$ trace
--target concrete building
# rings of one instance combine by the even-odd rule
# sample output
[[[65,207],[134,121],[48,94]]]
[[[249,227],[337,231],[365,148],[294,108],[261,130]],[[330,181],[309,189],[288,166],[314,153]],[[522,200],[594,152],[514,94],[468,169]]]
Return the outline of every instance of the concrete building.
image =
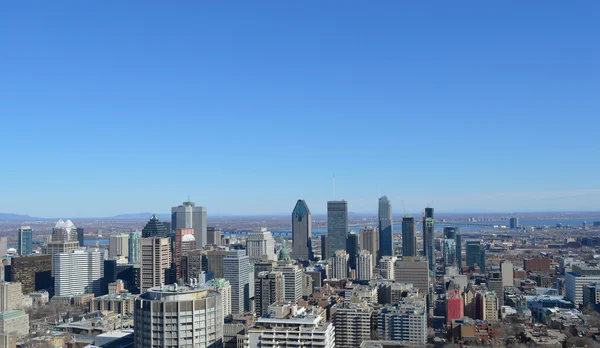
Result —
[[[501,262],[500,266],[502,277],[503,286],[506,287],[510,286],[514,286],[514,268],[513,263],[505,260]]]
[[[30,226],[23,226],[17,230],[17,252],[19,256],[24,256],[32,254],[32,230]]]
[[[425,302],[416,300],[414,301],[402,301],[397,304],[381,308],[376,315],[377,325],[377,331],[379,339],[391,340],[403,344],[403,346],[425,346],[427,342],[427,312]]]
[[[273,304],[284,300],[283,287],[283,277],[281,272],[260,272],[257,276],[255,282],[255,310],[257,317],[261,317],[266,314],[269,314],[268,307]]]
[[[373,277],[373,257],[368,250],[362,250],[357,257],[357,280],[371,280]]]
[[[8,241],[7,237],[3,236],[5,237],[0,237],[0,257],[3,256],[5,256],[7,253],[8,245]]]
[[[185,286],[170,285],[159,287],[153,287],[136,299],[134,317],[135,322],[134,343],[134,348],[163,347],[169,348],[184,347],[222,347],[223,325],[222,300],[218,292],[214,291],[207,287],[195,286]]]
[[[498,321],[499,315],[499,311],[498,298],[495,292],[489,291],[478,292],[476,297],[477,309],[477,319],[488,320],[486,321],[490,322]]]
[[[378,218],[379,240],[379,256],[394,256],[393,241],[393,222],[392,205],[390,201],[386,196],[379,197],[378,212]]]
[[[135,231],[129,233],[128,246],[129,264],[141,264],[141,231]]]
[[[292,212],[292,251],[291,255],[294,259],[307,261],[313,259],[312,244],[312,222],[311,213],[305,201],[303,200],[298,200]]]
[[[409,283],[413,284],[413,287],[423,293],[427,292],[429,288],[429,271],[428,262],[422,258],[416,258],[408,261],[400,260],[396,261],[394,268],[396,282],[403,283]]]
[[[541,272],[547,274],[552,273],[550,265],[550,259],[546,257],[534,257],[530,259],[523,259],[524,267],[525,272]]]
[[[271,232],[265,228],[261,228],[247,234],[246,248],[250,263],[253,264],[261,260],[276,261],[277,257],[275,253],[275,242]]]
[[[171,267],[172,260],[170,244],[170,238],[151,237],[149,238],[141,238],[141,272],[140,279],[141,291],[143,292],[150,288],[156,287],[166,283],[167,277],[167,273]]]
[[[365,301],[361,303],[350,303],[336,304],[331,307],[331,316],[335,329],[335,348],[354,348],[360,346],[361,342],[371,338],[371,317],[373,310]]]
[[[384,256],[381,258],[380,265],[380,273],[383,279],[392,280],[396,279],[395,278],[395,266],[394,266],[397,260],[397,257],[393,256]]]
[[[345,250],[337,250],[332,258],[331,256],[329,263],[331,271],[331,277],[329,278],[336,279],[348,279],[348,263],[349,257]]]
[[[171,226],[173,230],[188,228],[193,228],[197,247],[200,248],[204,247],[207,243],[207,211],[206,207],[196,206],[194,202],[188,201],[177,207],[172,207],[171,212]]]
[[[466,265],[473,268],[476,264],[480,269],[480,270],[485,271],[486,267],[486,260],[485,249],[483,245],[482,245],[480,241],[467,241],[466,246]]]
[[[60,253],[54,255],[55,272],[55,296],[73,296],[85,293],[92,293],[97,296],[103,295],[104,267],[104,252],[92,249],[90,250],[76,250],[69,253]]]
[[[582,302],[583,307],[588,307],[594,309],[598,312],[600,301],[600,282],[594,283],[584,285],[583,289],[583,293]]]
[[[130,316],[134,314],[134,305],[138,295],[134,295],[127,292],[117,292],[119,293],[110,294],[93,298],[90,304],[90,308],[92,312],[97,311],[101,311],[110,313],[114,313],[127,316]]]
[[[328,201],[327,206],[328,231],[327,236],[327,250],[328,252],[327,257],[329,258],[335,255],[335,252],[339,250],[346,250],[347,237],[348,233],[348,205],[346,201]]]
[[[281,272],[283,279],[283,300],[295,303],[302,298],[302,272],[301,268],[297,265],[293,264],[280,264],[273,268],[275,272]]]
[[[583,275],[578,273],[572,272],[566,272],[565,275],[565,284],[566,298],[573,302],[576,305],[583,305],[583,290],[584,286],[595,283],[600,282],[600,275]]]
[[[380,259],[379,250],[379,229],[371,227],[360,228],[359,235],[360,242],[359,245],[361,250],[366,250],[370,252],[373,258],[373,265],[375,266]]]
[[[10,310],[23,309],[23,296],[21,283],[11,282],[0,282],[0,312],[4,312]]]
[[[514,217],[510,218],[510,228],[513,229],[518,229],[519,227],[519,221],[518,217]]]
[[[24,311],[20,310],[9,310],[11,311],[1,312],[0,315],[0,334],[4,335],[8,334],[16,336],[18,338],[23,338],[29,335],[29,316]]]
[[[191,251],[196,249],[196,242],[194,236],[194,230],[190,228],[177,228],[174,233],[173,250],[173,262],[175,263],[176,277],[177,280],[183,279],[184,281],[188,278],[187,271],[187,261],[184,265],[183,258],[187,256]]]
[[[50,255],[43,255],[35,256],[32,255],[28,256],[16,257],[11,260],[12,276],[11,281],[21,283],[22,285],[22,290],[25,294],[41,290],[50,290],[53,286],[51,273],[52,267],[52,260]]]
[[[52,275],[54,276],[55,269],[54,260],[54,255],[61,253],[69,253],[75,250],[79,249],[79,241],[52,241],[47,243],[45,250],[45,254],[50,255],[52,262]]]
[[[247,310],[250,310],[250,288],[249,283],[250,265],[248,256],[246,254],[245,250],[229,250],[223,260],[223,265],[224,279],[230,282],[231,286],[232,301],[231,310],[233,314],[241,313]]]
[[[123,233],[118,234],[110,235],[109,242],[109,257],[114,258],[119,257],[123,257],[129,260],[129,234]]]
[[[425,209],[425,213],[423,217],[423,235],[424,255],[428,261],[429,267],[433,271],[435,267],[435,260],[434,237],[434,227],[435,223],[434,216],[434,208],[428,207]]]
[[[409,257],[413,257],[417,255],[414,217],[404,216],[402,222],[402,254],[404,258]]]
[[[231,303],[231,287],[230,282],[222,278],[211,279],[211,280],[207,282],[207,285],[212,288],[220,294],[222,299],[222,307],[223,317],[225,317],[232,314]]]
[[[220,246],[221,244],[221,238],[222,234],[221,233],[221,229],[218,227],[212,226],[208,226],[207,229],[207,244],[212,245]]]

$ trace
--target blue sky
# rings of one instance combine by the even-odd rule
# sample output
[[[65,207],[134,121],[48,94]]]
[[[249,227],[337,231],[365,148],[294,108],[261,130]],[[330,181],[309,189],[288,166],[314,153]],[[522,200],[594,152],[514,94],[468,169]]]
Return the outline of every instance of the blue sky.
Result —
[[[403,199],[408,211],[418,211],[432,200],[438,210],[522,211],[600,209],[599,147],[600,107],[600,3],[596,1],[454,1],[450,2],[366,1],[180,1],[175,4],[157,1],[47,2],[5,2],[0,7],[0,211],[48,217],[87,217],[139,212],[162,212],[190,197],[213,213],[253,214],[291,212],[297,198],[304,198],[313,212],[325,212],[325,202],[332,197],[331,178],[336,175],[336,197],[348,200],[350,211],[375,211],[378,192],[389,196],[399,212]]]

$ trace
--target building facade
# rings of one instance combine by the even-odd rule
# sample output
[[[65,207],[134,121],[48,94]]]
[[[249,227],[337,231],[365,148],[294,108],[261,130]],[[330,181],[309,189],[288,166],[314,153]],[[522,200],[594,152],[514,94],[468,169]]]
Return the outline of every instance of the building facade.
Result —
[[[129,232],[128,246],[129,264],[140,264],[141,260],[141,231]]]
[[[332,258],[331,256],[329,263],[331,274],[331,278],[336,279],[348,279],[348,261],[349,257],[345,250],[337,250]]]
[[[257,317],[261,317],[266,314],[269,314],[268,307],[274,303],[279,302],[284,300],[283,287],[283,276],[281,272],[265,272],[267,271],[258,273],[255,282],[255,310]]]
[[[362,250],[357,257],[357,280],[369,280],[373,279],[373,257],[368,250]]]
[[[231,285],[231,310],[233,314],[241,313],[250,309],[250,288],[249,283],[250,265],[248,256],[246,254],[245,250],[229,250],[223,260],[223,267],[224,277]]]
[[[414,217],[404,216],[402,222],[402,256],[406,258],[407,257],[413,257],[417,255]]]
[[[188,201],[177,207],[172,207],[171,212],[171,226],[173,230],[188,228],[193,228],[197,247],[200,248],[204,247],[207,243],[207,211],[206,207],[196,206],[194,202]]]
[[[253,264],[259,261],[259,260],[276,261],[277,257],[275,253],[275,242],[271,232],[265,228],[261,228],[249,233],[248,233],[246,245],[247,254],[249,258],[249,262]]]
[[[150,288],[156,287],[166,283],[167,277],[167,273],[171,267],[172,261],[170,242],[170,238],[151,237],[149,238],[141,238],[141,272],[140,279],[141,291],[143,292]]]
[[[295,303],[302,298],[302,272],[301,268],[297,265],[293,264],[279,264],[274,267],[274,272],[281,272],[283,281],[283,300]]]
[[[312,251],[312,224],[311,213],[305,201],[303,200],[298,200],[292,212],[292,258],[300,260],[310,260],[313,258]]]
[[[96,296],[103,296],[104,283],[104,253],[100,251],[91,249],[93,250],[75,250],[69,253],[60,253],[54,255],[55,273],[55,296],[73,296],[85,293],[92,293]]]
[[[17,236],[17,251],[19,256],[24,256],[32,254],[32,230],[30,226],[23,226],[18,229]]]
[[[394,256],[393,241],[393,224],[392,205],[390,201],[386,196],[379,197],[378,214],[379,242],[379,248],[380,256]]]
[[[346,201],[328,201],[327,206],[327,218],[328,222],[327,233],[327,258],[334,256],[335,252],[339,250],[346,250],[346,246],[348,231],[348,205]]]
[[[423,219],[423,235],[424,255],[427,259],[429,264],[430,270],[434,271],[435,265],[435,260],[434,237],[434,227],[435,223],[434,216],[434,208],[427,207],[424,214]]]
[[[52,260],[50,255],[43,255],[35,256],[32,255],[28,256],[16,257],[11,260],[12,276],[10,281],[22,283],[22,290],[25,294],[37,291],[45,290],[48,291],[53,287],[51,271],[52,271]]]

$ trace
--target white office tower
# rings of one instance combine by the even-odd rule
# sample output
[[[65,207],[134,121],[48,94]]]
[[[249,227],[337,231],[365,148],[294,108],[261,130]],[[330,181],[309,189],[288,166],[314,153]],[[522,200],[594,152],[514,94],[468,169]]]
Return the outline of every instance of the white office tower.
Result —
[[[270,316],[257,319],[253,328],[249,329],[248,334],[248,339],[246,347],[250,348],[271,347],[308,347],[331,348],[338,347],[335,342],[334,326],[329,322],[325,322],[325,314],[323,308],[313,312],[309,312],[304,308],[299,308],[295,305],[285,304],[275,304],[269,307]]]
[[[373,257],[371,253],[367,250],[362,250],[357,257],[356,263],[357,265],[357,280],[371,280],[373,277]]]
[[[89,250],[75,250],[69,253],[61,253],[53,255],[55,268],[55,296],[73,296],[84,293],[94,293],[96,297],[102,295],[103,288],[104,266],[104,253],[95,249]]]
[[[275,242],[271,232],[265,228],[261,228],[249,233],[248,233],[246,246],[247,254],[249,258],[249,262],[253,264],[258,262],[261,258],[266,261],[276,261],[277,257],[275,251]]]
[[[382,307],[376,316],[377,324],[377,333],[379,338],[385,340],[391,340],[405,346],[425,346],[427,342],[427,311],[424,301],[405,301],[395,305]]]
[[[349,257],[345,250],[337,250],[331,258],[330,257],[331,277],[333,279],[348,279],[348,263]]]
[[[207,211],[206,207],[196,206],[194,202],[188,201],[177,207],[172,207],[171,212],[172,212],[171,219],[171,228],[174,232],[177,229],[194,228],[194,235],[196,242],[196,248],[203,248],[207,243]],[[169,234],[171,231],[167,231]]]
[[[393,256],[383,256],[380,262],[380,275],[381,275],[383,279],[390,280],[394,280],[395,276],[394,267],[397,260],[397,257]]]
[[[223,333],[222,299],[219,293],[208,287],[200,285],[181,286],[169,285],[151,288],[145,293],[139,296],[135,301],[134,318],[136,324],[134,331],[134,348],[140,348],[165,347],[169,348],[184,347],[222,347]]]
[[[295,303],[302,298],[302,279],[303,275],[302,271],[298,265],[290,264],[280,264],[275,267],[273,271],[282,273],[283,281],[283,293],[284,301]]]
[[[362,341],[367,340],[371,338],[371,317],[373,309],[364,301],[359,303],[351,303],[335,304],[331,309],[331,315],[335,330],[335,344],[336,348],[352,348],[359,347]]]
[[[566,272],[565,275],[565,284],[566,298],[573,302],[577,306],[583,304],[583,290],[584,286],[594,283],[600,283],[600,275],[592,274],[584,274],[572,272]]]
[[[231,287],[230,282],[226,280],[221,278],[212,279],[206,284],[210,287],[214,288],[221,296],[223,302],[222,306],[223,318],[231,314]]]
[[[250,290],[249,283],[250,265],[248,257],[245,250],[229,250],[223,260],[223,269],[224,277],[231,285],[231,312],[234,314],[241,313],[247,310],[250,310]]]

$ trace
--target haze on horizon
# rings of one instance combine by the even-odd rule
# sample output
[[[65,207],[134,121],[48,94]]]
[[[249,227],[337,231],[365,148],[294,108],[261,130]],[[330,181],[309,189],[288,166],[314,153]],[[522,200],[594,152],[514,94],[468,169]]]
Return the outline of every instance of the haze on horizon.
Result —
[[[595,133],[600,127],[598,89],[600,78],[600,27],[597,22],[600,3],[588,2],[575,5],[557,1],[504,4],[488,2],[426,3],[335,1],[310,5],[290,2],[240,2],[233,8],[221,2],[183,2],[173,6],[149,2],[124,4],[119,2],[39,3],[34,7],[19,2],[2,4],[0,31],[11,33],[0,38],[3,55],[0,67],[1,123],[0,212],[46,217],[100,217],[143,212],[165,213],[188,198],[208,208],[208,214],[266,214],[291,212],[298,197],[306,200],[313,214],[325,213],[326,201],[333,198],[331,178],[336,175],[336,198],[348,200],[350,212],[376,212],[378,193],[389,196],[396,211],[418,212],[431,202],[438,212],[582,211],[600,210],[599,146]]]

